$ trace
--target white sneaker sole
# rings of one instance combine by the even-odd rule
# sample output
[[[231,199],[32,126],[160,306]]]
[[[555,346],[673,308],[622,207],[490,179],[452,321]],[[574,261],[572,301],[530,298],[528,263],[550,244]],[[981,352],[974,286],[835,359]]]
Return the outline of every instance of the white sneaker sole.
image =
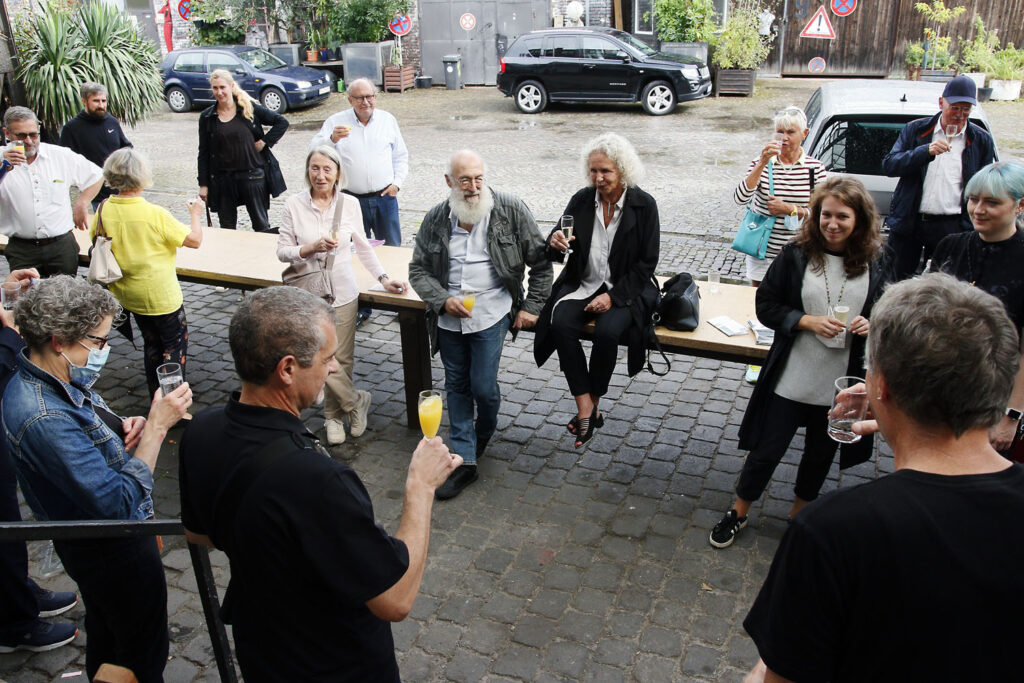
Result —
[[[746,527],[748,520],[744,520],[734,534],[730,537],[728,541],[720,543],[715,541],[709,533],[709,542],[713,547],[721,549],[731,546],[734,542],[740,530]]]

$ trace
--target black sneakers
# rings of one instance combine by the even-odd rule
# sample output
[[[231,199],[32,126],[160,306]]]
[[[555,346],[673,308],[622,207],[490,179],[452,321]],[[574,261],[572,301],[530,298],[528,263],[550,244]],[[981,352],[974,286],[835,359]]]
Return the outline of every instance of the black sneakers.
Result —
[[[730,509],[713,529],[709,537],[709,541],[712,546],[718,548],[725,548],[729,546],[733,543],[738,532],[747,525],[748,517],[739,517],[736,509]]]
[[[461,465],[450,475],[446,482],[436,489],[435,494],[436,498],[440,500],[445,500],[453,498],[461,493],[463,489],[473,482],[477,480],[478,476],[477,471],[477,467],[474,463],[473,465]]]
[[[52,623],[41,620],[37,620],[30,630],[18,637],[6,637],[0,638],[0,653],[10,653],[20,649],[35,652],[44,652],[58,648],[71,642],[78,635],[78,628],[72,624],[59,622]]]

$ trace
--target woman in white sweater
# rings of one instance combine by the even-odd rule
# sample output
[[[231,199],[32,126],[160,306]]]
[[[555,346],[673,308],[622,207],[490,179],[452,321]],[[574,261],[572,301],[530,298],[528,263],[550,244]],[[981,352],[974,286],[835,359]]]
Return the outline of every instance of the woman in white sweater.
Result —
[[[292,195],[286,200],[283,224],[278,238],[277,255],[282,262],[297,265],[317,260],[321,269],[328,270],[332,289],[338,347],[335,357],[341,369],[327,378],[325,397],[326,434],[329,445],[343,444],[346,437],[343,418],[348,417],[350,435],[357,438],[365,431],[372,395],[367,391],[354,389],[353,380],[354,344],[359,291],[352,265],[351,245],[365,268],[390,292],[401,294],[407,290],[407,285],[389,278],[364,235],[361,211],[358,200],[340,192],[347,182],[339,156],[333,147],[324,145],[311,150],[306,159],[306,183],[310,189]]]

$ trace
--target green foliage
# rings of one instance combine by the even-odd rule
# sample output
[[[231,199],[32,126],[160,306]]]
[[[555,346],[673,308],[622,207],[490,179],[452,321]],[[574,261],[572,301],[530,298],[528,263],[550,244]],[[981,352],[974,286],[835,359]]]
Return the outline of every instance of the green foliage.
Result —
[[[908,43],[905,52],[905,65],[912,67],[921,67],[924,55],[924,49],[922,43],[918,42]]]
[[[995,53],[992,68],[988,73],[990,78],[1000,80],[1024,80],[1024,50],[1017,50],[1012,43],[1008,43],[1005,48]]]
[[[95,81],[105,85],[109,92],[108,111],[128,125],[135,125],[153,111],[162,97],[162,80],[158,71],[160,56],[155,46],[139,34],[128,15],[105,3],[93,2],[75,6],[64,4],[43,5],[40,12],[27,15],[20,36],[16,39],[20,60],[18,76],[24,84],[28,101],[40,120],[54,132],[81,109],[78,89],[83,81]]]
[[[389,39],[391,35],[387,25],[396,12],[408,13],[410,4],[409,0],[346,0],[340,7],[339,23],[331,28],[338,31],[342,42],[378,42]]]
[[[983,20],[976,14],[973,21],[974,35],[972,41],[962,44],[960,61],[964,71],[979,72],[988,72],[994,68],[996,51],[1000,48],[997,32],[986,30]]]
[[[245,39],[245,31],[232,24],[221,20],[211,22],[192,22],[195,32],[194,41],[196,45],[204,46],[221,45],[232,45],[243,44]]]
[[[763,35],[759,34],[760,22],[758,16],[761,9],[755,5],[737,9],[728,17],[724,31],[714,36],[711,44],[715,47],[712,59],[718,67],[726,69],[753,69],[759,66],[767,57],[771,49],[772,35]]]
[[[654,0],[654,10],[657,21],[657,33],[660,40],[676,42],[710,42],[717,28],[712,0]]]

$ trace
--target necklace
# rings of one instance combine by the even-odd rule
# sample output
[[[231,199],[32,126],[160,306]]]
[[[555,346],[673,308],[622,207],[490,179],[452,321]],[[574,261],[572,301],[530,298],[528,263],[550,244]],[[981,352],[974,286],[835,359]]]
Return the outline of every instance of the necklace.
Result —
[[[832,311],[833,307],[831,297],[830,286],[828,274],[828,260],[826,256],[826,260],[823,264],[823,273],[825,282],[826,294],[828,309]],[[848,278],[848,274],[843,267],[843,278],[837,299],[836,298],[835,306],[839,306],[841,301]]]
[[[613,219],[616,207],[615,202],[607,203],[602,198],[601,203],[603,212],[604,226],[607,227]]]

